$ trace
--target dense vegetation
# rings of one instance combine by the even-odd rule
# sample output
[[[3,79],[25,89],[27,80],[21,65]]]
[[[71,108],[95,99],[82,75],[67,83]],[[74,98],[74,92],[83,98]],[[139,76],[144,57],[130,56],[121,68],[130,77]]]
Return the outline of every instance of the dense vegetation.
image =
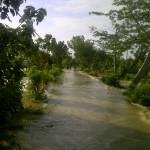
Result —
[[[100,76],[102,80],[107,84],[119,87],[122,87],[121,80],[130,81],[126,92],[130,97],[132,102],[136,102],[146,106],[150,106],[150,48],[150,21],[149,17],[150,11],[150,0],[114,0],[114,5],[116,9],[111,10],[107,13],[99,12],[89,12],[93,15],[106,16],[111,20],[113,32],[104,31],[91,26],[91,30],[95,40],[87,39],[83,36],[75,36],[68,42],[68,46],[62,41],[58,41],[50,34],[46,34],[44,38],[41,38],[36,32],[34,28],[35,24],[37,25],[42,22],[47,14],[46,10],[42,8],[37,9],[32,6],[27,6],[24,10],[24,14],[20,15],[19,10],[20,5],[26,1],[24,0],[0,0],[0,19],[6,19],[10,20],[10,15],[14,16],[19,15],[20,17],[20,25],[15,29],[0,23],[0,124],[9,122],[14,114],[21,113],[24,109],[24,107],[22,99],[27,99],[23,97],[26,91],[33,101],[46,100],[46,96],[45,92],[50,82],[57,82],[63,68],[71,68],[72,64],[76,68],[84,71],[96,76]],[[69,48],[74,50],[75,56],[73,60],[72,59],[69,52]],[[33,40],[33,36],[37,36],[39,37]]]
[[[87,40],[83,37],[85,36],[74,36],[71,41],[68,42],[69,47],[73,49],[75,53],[75,57],[74,64],[75,66],[82,70],[90,73],[96,75],[101,72],[105,72],[106,69],[104,68],[108,68],[107,72],[108,71],[111,70],[113,62],[113,58],[112,60],[111,56],[108,56],[105,51],[98,48],[94,46],[94,42],[90,40]]]
[[[58,81],[63,68],[70,66],[72,60],[67,46],[64,42],[60,41],[57,42],[55,38],[48,34],[42,39],[36,32],[34,28],[34,24],[38,25],[44,18],[47,14],[46,10],[42,8],[36,9],[32,6],[26,6],[26,7],[22,16],[19,13],[19,8],[22,3],[26,1],[23,0],[2,0],[0,3],[0,19],[7,19],[11,21],[9,16],[12,15],[13,16],[20,15],[20,25],[15,29],[0,23],[0,122],[1,126],[0,131],[1,132],[0,139],[0,149],[11,149],[9,144],[6,142],[12,136],[7,134],[8,129],[7,126],[11,124],[14,117],[18,114],[23,114],[29,111],[35,111],[42,106],[40,103],[41,100],[46,100],[47,98],[45,92],[49,83]],[[38,38],[32,38],[36,35]],[[35,105],[37,108],[33,109]],[[19,125],[19,120],[17,120]],[[37,105],[40,104],[41,106]]]
[[[150,91],[149,86],[149,79],[147,75],[150,70],[150,37],[149,39],[150,31],[150,22],[149,17],[150,9],[150,1],[146,0],[114,0],[113,4],[115,9],[111,10],[107,13],[99,12],[90,12],[91,15],[96,15],[108,17],[112,23],[112,31],[104,31],[95,27],[91,27],[91,30],[96,40],[87,40],[82,36],[77,36],[72,38],[68,45],[75,51],[75,65],[82,70],[97,76],[101,76],[103,81],[107,84],[119,87],[125,86],[120,84],[122,80],[130,81],[128,86],[129,88],[126,93],[128,94],[133,101],[150,107],[150,103],[147,101],[150,101],[149,95]]]
[[[26,6],[24,13],[22,16],[19,13],[19,7],[24,1],[21,0],[15,1],[8,0],[0,2],[0,15],[1,19],[9,19],[10,12],[14,16],[19,14],[21,18],[20,19],[20,23],[19,28],[13,29],[0,23],[0,124],[9,121],[13,114],[20,112],[24,109],[22,102],[22,95],[23,91],[29,90],[30,94],[35,100],[39,100],[46,99],[45,91],[49,82],[55,82],[62,71],[62,68],[66,67],[70,65],[71,59],[68,49],[67,45],[61,41],[57,42],[55,38],[48,34],[43,38],[39,37],[39,38],[33,41],[33,36],[37,34],[34,28],[35,23],[38,25],[43,20],[46,15],[46,10],[42,8],[36,9],[32,6]]]

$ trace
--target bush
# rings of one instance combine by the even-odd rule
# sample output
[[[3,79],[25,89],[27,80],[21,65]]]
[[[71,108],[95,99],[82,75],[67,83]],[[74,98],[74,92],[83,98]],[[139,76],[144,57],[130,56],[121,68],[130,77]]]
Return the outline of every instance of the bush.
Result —
[[[146,106],[150,106],[150,84],[144,83],[146,84],[141,84],[136,87],[133,93],[131,99],[132,97],[132,101],[143,105]]]
[[[126,74],[125,78],[126,80],[130,80],[134,79],[135,75],[133,74]]]
[[[118,77],[117,76],[113,74],[114,75],[107,75],[102,77],[102,81],[107,84],[112,86],[119,87],[120,87]]]
[[[60,76],[61,70],[58,68],[54,67],[50,70],[47,69],[39,70],[35,68],[31,68],[27,73],[27,75],[30,81],[30,83],[28,87],[28,90],[32,92],[31,93],[32,97],[36,100],[45,100],[46,98],[45,91],[50,81],[51,82],[57,82],[58,80],[59,74]]]
[[[50,69],[50,74],[54,76],[55,78],[59,76],[62,72],[62,70],[54,65],[53,64],[51,71]]]
[[[9,121],[13,114],[18,113],[23,109],[22,105],[21,100],[22,89],[21,80],[24,75],[22,69],[23,71],[23,61],[22,57],[21,52],[22,47],[16,35],[11,31],[1,27],[1,24],[0,27],[0,123],[3,123]]]
[[[14,83],[13,85],[6,85],[8,86],[1,88],[0,86],[0,123],[7,121],[11,118],[12,114],[20,112],[23,108],[22,106],[21,99],[21,89],[20,85],[18,85]]]
[[[32,97],[36,100],[44,100],[45,98],[45,94],[44,96],[45,89],[49,81],[49,75],[47,70],[38,70],[34,68],[32,69],[30,69],[28,73],[28,75],[30,82],[29,87],[28,87],[31,92]]]
[[[149,72],[146,77],[148,79],[150,79],[150,72]]]

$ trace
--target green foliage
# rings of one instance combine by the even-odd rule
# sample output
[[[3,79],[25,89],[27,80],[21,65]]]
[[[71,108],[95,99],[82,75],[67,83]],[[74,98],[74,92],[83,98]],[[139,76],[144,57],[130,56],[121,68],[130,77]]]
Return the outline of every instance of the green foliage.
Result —
[[[46,35],[45,35],[44,39],[39,38],[39,39],[36,40],[36,44],[40,51],[43,51],[47,56],[46,58],[45,56],[45,61],[47,61],[47,62],[46,66],[49,66],[53,64],[54,66],[54,64],[61,68],[64,67],[68,66],[68,64],[71,60],[71,57],[69,51],[68,53],[68,48],[66,44],[62,41],[58,41],[57,43],[56,39],[49,34],[48,34]]]
[[[62,67],[65,68],[70,69],[72,67],[73,63],[72,57],[70,55],[69,53],[69,55],[64,57],[62,61]]]
[[[30,86],[29,90],[31,90],[31,93],[34,98],[34,99],[39,100],[43,100],[45,99],[44,90],[45,92],[45,87],[48,83],[49,79],[48,77],[49,77],[45,69],[44,71],[43,71],[35,69],[30,69],[28,73],[28,77],[29,77],[31,83]]]
[[[120,87],[119,82],[119,80],[117,76],[113,74],[111,75],[106,75],[102,77],[102,81],[107,84],[112,86],[119,87]]]
[[[38,25],[41,21],[42,23],[42,21],[47,14],[46,10],[42,8],[37,9],[37,10],[32,6],[26,6],[25,10],[24,8],[24,13],[20,20],[19,20],[21,23],[26,22],[28,24],[33,24],[31,23],[36,22],[37,24]]]
[[[75,53],[76,64],[79,68],[83,69],[85,68],[89,68],[92,60],[93,58],[93,48],[94,50],[93,42],[89,41],[91,40],[87,40],[83,37],[85,36],[77,36],[73,37],[71,41],[68,42],[69,47],[73,49]]]
[[[135,75],[136,74],[126,74],[125,78],[126,80],[130,80],[134,79]]]
[[[133,79],[133,84],[137,84],[144,76],[148,71],[150,62],[150,50],[149,52],[150,41],[149,37],[150,31],[149,29],[150,25],[150,19],[148,18],[150,11],[149,7],[150,5],[150,1],[148,0],[113,0],[114,9],[109,11],[108,13],[98,12],[93,12],[89,14],[93,14],[101,16],[105,16],[109,18],[111,20],[113,28],[113,32],[99,30],[93,27],[92,28],[93,33],[96,38],[98,38],[97,42],[99,46],[103,48],[106,51],[111,53],[114,57],[114,70],[119,71],[121,70],[121,77],[125,77],[126,72],[127,73],[132,73],[136,71],[137,74],[134,80]],[[128,62],[123,65],[120,63],[121,57],[122,56],[126,53],[128,54],[128,50],[135,57],[133,61],[131,67],[128,63]]]
[[[6,18],[10,20],[8,14],[9,13],[10,13],[14,16],[18,14],[20,5],[27,0],[1,0],[0,3],[0,18],[2,19],[6,19]]]
[[[21,53],[24,48],[21,41],[20,41],[18,36],[14,30],[6,27],[2,25],[0,25],[0,117],[0,121],[6,120],[8,119],[9,120],[12,114],[17,112],[21,111],[22,107],[21,101],[21,97],[22,87],[21,82],[20,82],[24,74],[23,73],[23,62]]]
[[[29,26],[29,21],[34,22],[33,18],[38,23],[42,21],[46,14],[46,10],[45,12],[44,9],[37,9],[39,10],[35,10],[35,14],[27,17],[23,16],[25,23],[21,26],[16,29],[12,29],[7,26],[7,27],[2,24],[0,24],[0,122],[3,122],[9,120],[11,116],[15,113],[19,112],[23,109],[21,100],[22,98],[22,86],[21,81],[24,75],[23,71],[25,67],[27,67],[29,63],[28,62],[35,53],[35,45],[32,39],[32,35],[34,31],[33,26]],[[19,10],[19,6],[25,1],[21,0],[17,0],[15,1],[9,0],[2,0],[0,3],[0,15],[1,19],[3,19],[8,18],[9,20],[8,14],[10,11],[13,15],[17,15]],[[36,74],[38,75],[33,76],[34,80],[38,80],[40,77],[38,73]],[[45,73],[44,73],[42,77],[43,77],[45,82],[47,81]],[[25,11],[27,14],[27,9]],[[37,54],[39,52],[37,51],[36,51]]]
[[[133,102],[141,104],[145,106],[150,106],[150,84],[148,83],[143,83],[145,84],[142,83],[140,84],[136,87],[131,95],[131,98]]]
[[[50,69],[50,74],[53,75],[55,79],[53,79],[55,80],[50,79],[52,80],[50,81],[56,81],[55,78],[56,80],[58,76],[59,78],[59,76],[62,72],[62,70],[58,67],[55,65],[53,65],[51,71]]]
[[[146,78],[150,80],[150,72],[149,72],[146,77]]]
[[[30,84],[28,88],[30,88],[27,90],[31,91],[31,94],[35,100],[45,100],[46,98],[45,91],[47,87],[50,82],[57,82],[58,80],[58,78],[61,72],[61,69],[54,67],[51,70],[45,69],[40,70],[36,68],[32,68],[28,70],[27,75],[28,79],[29,77],[30,83]]]
[[[84,70],[82,71],[84,71],[93,76],[94,76],[98,77],[100,73],[96,70],[92,70],[86,69]]]
[[[13,83],[13,84],[5,86],[6,87],[0,88],[0,122],[4,122],[9,120],[13,113],[16,113],[21,111],[22,109],[21,96],[22,98],[21,93],[21,89],[20,85],[17,85],[17,83]]]
[[[25,38],[31,41],[32,41],[32,35],[34,36],[35,34],[39,36],[34,29],[33,24],[34,26],[34,22],[36,22],[37,26],[40,22],[42,22],[44,18],[47,14],[46,10],[42,8],[37,9],[37,10],[32,6],[26,6],[25,10],[24,8],[24,13],[21,17],[19,21],[21,23],[18,28],[20,29],[18,30],[21,30],[21,35]],[[21,25],[21,28],[20,27]]]
[[[74,36],[71,41],[68,42],[69,47],[74,50],[75,54],[75,59],[74,57],[75,63],[74,61],[74,66],[79,68],[79,69],[88,73],[95,76],[99,76],[99,75],[107,72],[112,73],[113,71],[113,66],[114,62],[113,57],[109,54],[108,54],[103,50],[101,48],[97,48],[92,40],[87,40],[83,37],[85,36]]]

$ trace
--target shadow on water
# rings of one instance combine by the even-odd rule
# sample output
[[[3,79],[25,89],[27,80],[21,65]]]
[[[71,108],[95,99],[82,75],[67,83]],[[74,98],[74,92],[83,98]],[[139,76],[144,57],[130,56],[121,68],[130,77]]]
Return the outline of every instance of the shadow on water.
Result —
[[[102,83],[95,79],[92,79],[88,76],[72,71],[66,71],[64,75],[64,83],[61,85],[50,86],[48,90],[50,99],[48,105],[50,109],[47,113],[42,116],[26,126],[23,130],[19,131],[17,137],[17,141],[20,145],[21,150],[87,150],[149,150],[150,144],[149,140],[150,138],[150,126],[144,123],[140,118],[139,114],[140,110],[137,108],[130,105],[126,102],[118,89],[110,88],[106,86]]]

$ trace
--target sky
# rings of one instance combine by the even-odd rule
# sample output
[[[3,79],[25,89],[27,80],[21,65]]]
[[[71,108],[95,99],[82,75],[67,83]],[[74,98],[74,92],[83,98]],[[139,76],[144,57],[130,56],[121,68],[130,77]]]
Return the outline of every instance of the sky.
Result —
[[[23,4],[20,8],[21,15],[25,6],[31,5],[35,7],[36,8],[45,8],[47,11],[47,15],[43,22],[41,23],[37,26],[35,24],[35,28],[38,34],[43,37],[46,34],[52,34],[57,40],[66,41],[70,40],[73,36],[79,35],[83,35],[87,38],[91,38],[92,34],[89,27],[94,26],[102,30],[111,30],[111,24],[108,18],[101,16],[89,15],[89,12],[93,11],[108,12],[112,7],[112,0],[27,0],[27,2]],[[19,24],[18,19],[19,21],[19,17],[15,17],[13,18],[12,19],[12,23],[8,21],[2,21],[6,24],[7,24],[12,27],[16,28]]]

